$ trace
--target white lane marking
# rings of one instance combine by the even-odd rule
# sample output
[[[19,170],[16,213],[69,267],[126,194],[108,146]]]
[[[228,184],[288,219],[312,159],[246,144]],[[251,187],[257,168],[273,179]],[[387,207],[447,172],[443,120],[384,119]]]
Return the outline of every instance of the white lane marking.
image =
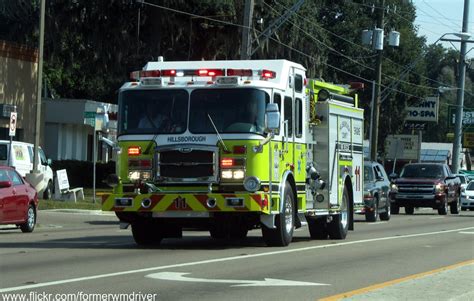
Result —
[[[445,216],[442,216],[438,217],[431,217],[430,219],[434,220],[435,219],[442,219],[447,218]]]
[[[264,287],[271,286],[325,286],[330,284],[307,282],[294,281],[290,280],[268,278],[264,278],[264,280],[247,280],[225,279],[209,279],[201,278],[183,277],[191,273],[184,272],[161,272],[147,275],[144,277],[162,280],[177,281],[191,282],[212,283],[226,283],[233,284],[232,287],[266,286]]]
[[[462,231],[458,233],[462,234],[474,234],[474,232]]]
[[[387,221],[380,221],[378,222],[371,222],[365,223],[368,225],[380,225],[388,223]]]
[[[1,288],[0,293],[30,289],[76,282],[85,281],[118,276],[162,270],[176,268],[207,264],[229,261],[238,260],[291,253],[343,246],[368,243],[368,242],[373,242],[409,238],[433,235],[457,232],[468,230],[474,230],[474,227],[468,227],[458,229],[432,232],[412,234],[369,239],[355,241],[330,244],[307,247],[283,250],[238,256],[210,259],[206,260],[169,265],[146,268],[126,271],[103,274],[67,279],[33,284],[14,287]]]

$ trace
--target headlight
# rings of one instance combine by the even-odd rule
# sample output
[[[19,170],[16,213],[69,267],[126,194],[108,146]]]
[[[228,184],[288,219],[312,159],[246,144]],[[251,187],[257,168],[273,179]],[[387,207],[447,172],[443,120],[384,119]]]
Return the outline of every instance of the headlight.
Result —
[[[151,171],[129,171],[128,176],[128,178],[132,181],[143,180],[147,180],[151,178]]]
[[[392,189],[390,190],[397,192],[398,190],[398,186],[395,184],[391,184],[390,188]]]
[[[232,179],[233,174],[232,171],[233,170],[222,170],[221,175],[222,178],[225,179]]]
[[[247,177],[244,181],[244,187],[247,191],[252,192],[258,191],[260,188],[260,182],[259,178],[252,176],[251,177]]]
[[[245,176],[245,171],[242,169],[223,169],[221,172],[221,177],[222,179],[233,180],[243,180]]]
[[[444,185],[440,183],[439,183],[435,185],[435,193],[440,193],[444,191]]]
[[[243,179],[245,175],[244,170],[238,169],[233,171],[233,178],[236,179]]]

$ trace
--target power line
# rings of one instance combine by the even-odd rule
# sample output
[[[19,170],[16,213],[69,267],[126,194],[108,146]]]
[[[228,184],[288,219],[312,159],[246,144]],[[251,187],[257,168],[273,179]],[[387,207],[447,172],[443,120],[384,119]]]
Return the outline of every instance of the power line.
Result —
[[[212,18],[191,13],[159,5],[146,2],[142,3],[148,5],[158,8],[174,12],[180,14],[188,15],[189,16],[202,18],[207,20],[232,26],[241,27],[245,27],[245,26],[226,21],[224,21]],[[308,58],[313,61],[320,63],[319,60],[308,54],[303,52],[300,50],[290,46],[270,36],[269,39],[287,48]],[[350,72],[340,68],[332,65],[326,62],[321,64],[325,65],[333,69],[354,77],[362,80],[368,83],[372,83],[372,80],[367,79],[359,75],[354,74]],[[402,91],[388,87],[391,90],[407,96],[419,99],[423,99],[425,98]],[[386,85],[380,85],[383,87],[387,87]]]
[[[423,0],[424,3],[430,8],[443,18],[449,22],[453,24],[457,27],[459,25],[455,23],[449,19],[444,15],[428,3],[427,1]],[[462,23],[461,21],[460,23]]]

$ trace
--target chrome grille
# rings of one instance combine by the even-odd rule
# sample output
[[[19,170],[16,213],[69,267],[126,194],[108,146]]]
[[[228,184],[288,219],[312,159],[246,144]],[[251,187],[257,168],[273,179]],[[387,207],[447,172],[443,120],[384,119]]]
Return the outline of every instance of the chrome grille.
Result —
[[[399,193],[414,194],[433,194],[434,192],[434,185],[430,184],[397,184]]]
[[[193,145],[186,145],[186,146],[157,148],[156,158],[157,166],[157,181],[165,181],[168,183],[182,183],[186,182],[201,183],[213,183],[217,182],[217,170],[218,166],[217,151],[217,147]]]

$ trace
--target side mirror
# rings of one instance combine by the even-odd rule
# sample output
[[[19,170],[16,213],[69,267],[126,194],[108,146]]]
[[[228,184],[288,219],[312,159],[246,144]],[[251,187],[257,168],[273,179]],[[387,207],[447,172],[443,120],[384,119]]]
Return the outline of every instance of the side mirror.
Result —
[[[12,186],[12,182],[10,181],[0,181],[0,188],[7,188]]]
[[[279,130],[280,126],[280,114],[278,106],[278,104],[274,103],[270,103],[266,105],[265,120],[265,128],[273,132]]]
[[[390,180],[393,180],[398,178],[398,174],[395,173],[391,173],[389,176]]]
[[[52,161],[49,157],[47,160],[47,165],[50,166],[52,165]]]

